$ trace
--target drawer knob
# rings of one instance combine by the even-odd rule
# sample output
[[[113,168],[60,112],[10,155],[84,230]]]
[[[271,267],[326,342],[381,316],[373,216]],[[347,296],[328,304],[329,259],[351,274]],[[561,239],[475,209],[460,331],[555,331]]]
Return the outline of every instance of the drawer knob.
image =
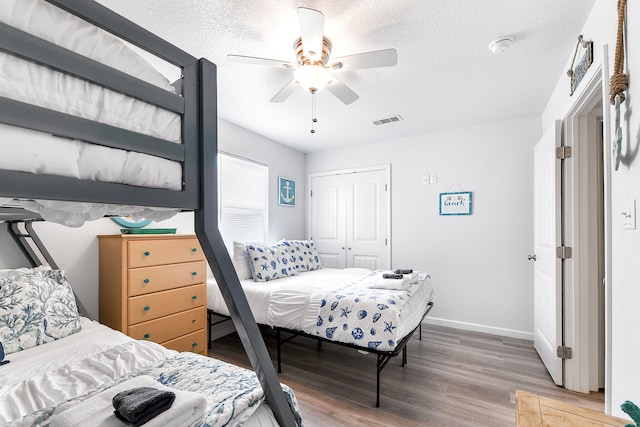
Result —
[[[146,278],[142,281],[146,284],[150,283],[150,279],[148,278]]]
[[[192,298],[194,301],[197,300],[198,296],[197,295],[193,295]]]
[[[145,255],[143,256],[149,256],[150,254],[150,252],[149,251],[145,251],[143,254]]]
[[[144,336],[145,339],[149,339],[151,335],[148,333],[147,332]]]
[[[151,309],[150,306],[145,306],[144,309],[144,311],[149,311]]]
[[[192,323],[195,323],[196,321],[196,319],[192,319]]]
[[[193,277],[197,276],[198,273],[195,271],[193,273],[192,271],[192,276],[195,276]]]
[[[192,347],[197,347],[198,345],[198,343],[197,342],[193,342],[192,345]]]
[[[192,252],[195,253],[199,250],[198,249],[194,247],[193,249],[192,247]]]

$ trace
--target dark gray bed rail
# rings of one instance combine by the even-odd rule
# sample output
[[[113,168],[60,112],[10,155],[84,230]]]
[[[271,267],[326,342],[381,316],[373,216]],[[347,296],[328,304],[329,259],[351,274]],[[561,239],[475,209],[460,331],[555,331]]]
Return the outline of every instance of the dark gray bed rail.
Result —
[[[155,155],[183,163],[183,190],[179,191],[138,187],[128,185],[79,180],[71,178],[0,170],[0,197],[59,200],[177,208],[195,211],[195,225],[196,233],[222,292],[248,356],[265,392],[266,399],[280,425],[285,426],[296,425],[291,409],[281,388],[272,363],[217,227],[217,94],[215,65],[204,59],[199,60],[99,4],[89,0],[45,0],[183,69],[182,95],[158,95],[157,88],[141,85],[139,80],[128,76],[120,80],[118,72],[42,41],[36,40],[15,29],[5,26],[0,27],[0,49],[125,94],[182,114],[182,143],[177,150],[169,142],[155,141],[141,135],[60,113],[45,111],[41,108],[0,97],[0,123],[8,124],[84,140],[91,143]],[[37,58],[31,58],[32,49]],[[19,109],[20,114],[10,113]]]

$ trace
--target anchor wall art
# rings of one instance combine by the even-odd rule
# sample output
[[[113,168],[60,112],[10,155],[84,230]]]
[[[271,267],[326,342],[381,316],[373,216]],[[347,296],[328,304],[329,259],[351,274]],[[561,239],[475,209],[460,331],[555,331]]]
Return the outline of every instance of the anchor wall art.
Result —
[[[279,205],[286,206],[295,206],[295,198],[296,194],[295,185],[295,181],[293,180],[281,177],[278,177],[278,184],[279,192],[278,201]]]

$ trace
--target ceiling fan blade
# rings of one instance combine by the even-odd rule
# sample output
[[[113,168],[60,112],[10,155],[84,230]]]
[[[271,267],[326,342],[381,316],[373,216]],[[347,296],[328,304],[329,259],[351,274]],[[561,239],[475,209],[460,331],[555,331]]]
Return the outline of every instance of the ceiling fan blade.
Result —
[[[227,57],[229,61],[240,63],[265,66],[269,66],[288,69],[296,68],[296,64],[279,60],[247,56],[229,54]]]
[[[352,90],[334,76],[332,82],[326,86],[326,90],[330,91],[334,95],[342,102],[346,105],[348,105],[354,102],[359,99],[359,96]]]
[[[397,51],[392,48],[390,49],[380,50],[344,56],[339,58],[335,58],[333,63],[328,67],[343,71],[372,68],[395,66],[397,63]],[[337,64],[342,64],[341,66]]]
[[[303,51],[306,57],[313,61],[321,60],[322,56],[324,21],[324,16],[321,12],[308,8],[300,7],[298,9],[298,13]]]
[[[298,87],[298,83],[294,80],[292,80],[273,96],[270,102],[275,103],[279,103],[283,102],[289,98],[295,91]]]

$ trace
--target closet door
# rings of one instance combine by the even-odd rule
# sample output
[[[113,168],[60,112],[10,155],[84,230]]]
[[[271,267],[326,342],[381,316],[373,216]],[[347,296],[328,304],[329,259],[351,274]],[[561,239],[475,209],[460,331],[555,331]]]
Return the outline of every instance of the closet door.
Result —
[[[310,235],[316,244],[322,265],[329,268],[338,268],[353,267],[375,269],[390,269],[389,228],[389,190],[388,186],[389,174],[388,169],[374,170],[311,177],[310,219]]]
[[[347,234],[346,267],[366,268],[374,270],[390,268],[389,263],[387,246],[388,242],[388,199],[387,170],[378,170],[345,175],[347,201],[346,206]]]
[[[318,250],[322,266],[329,268],[346,268],[346,189],[343,175],[316,176],[311,179],[311,217],[310,232]]]

